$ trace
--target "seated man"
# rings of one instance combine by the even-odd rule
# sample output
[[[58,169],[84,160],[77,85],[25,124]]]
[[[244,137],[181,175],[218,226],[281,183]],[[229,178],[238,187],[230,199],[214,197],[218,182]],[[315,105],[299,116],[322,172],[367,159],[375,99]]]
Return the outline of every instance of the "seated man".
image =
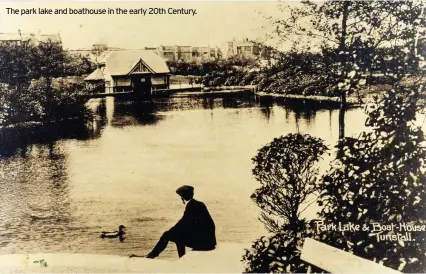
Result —
[[[183,216],[176,225],[162,235],[159,241],[150,253],[145,257],[150,258],[155,258],[165,249],[169,241],[176,243],[179,257],[182,257],[185,253],[185,246],[192,248],[194,250],[212,250],[216,247],[215,226],[214,222],[211,217],[205,204],[192,198],[194,195],[194,187],[185,185],[177,189],[176,193],[180,195],[184,204],[187,202],[186,208]]]

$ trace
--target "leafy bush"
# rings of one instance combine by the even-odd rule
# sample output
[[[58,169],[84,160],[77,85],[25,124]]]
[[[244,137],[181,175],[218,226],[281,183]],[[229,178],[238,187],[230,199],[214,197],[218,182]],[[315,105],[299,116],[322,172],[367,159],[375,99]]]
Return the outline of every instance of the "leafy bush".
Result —
[[[311,194],[315,193],[319,173],[317,163],[328,149],[324,144],[322,140],[308,135],[296,134],[290,134],[274,139],[271,143],[266,145],[259,150],[257,155],[252,160],[255,166],[252,172],[255,178],[262,185],[250,196],[262,210],[262,219],[268,230],[275,233],[279,233],[283,227],[275,218],[280,218],[287,229],[297,230],[297,224],[302,210],[301,206]]]

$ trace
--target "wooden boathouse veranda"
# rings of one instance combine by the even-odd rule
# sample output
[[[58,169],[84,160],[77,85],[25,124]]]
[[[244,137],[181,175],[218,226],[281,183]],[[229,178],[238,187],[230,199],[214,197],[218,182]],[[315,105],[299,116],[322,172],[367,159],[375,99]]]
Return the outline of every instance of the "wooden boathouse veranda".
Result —
[[[151,95],[156,90],[160,90],[169,89],[170,85],[170,71],[166,63],[166,60],[149,50],[127,50],[123,51],[112,51],[107,53],[103,59],[99,63],[98,68],[84,79],[89,85],[93,84],[96,85],[103,84],[105,88],[105,94],[130,93],[143,96]]]

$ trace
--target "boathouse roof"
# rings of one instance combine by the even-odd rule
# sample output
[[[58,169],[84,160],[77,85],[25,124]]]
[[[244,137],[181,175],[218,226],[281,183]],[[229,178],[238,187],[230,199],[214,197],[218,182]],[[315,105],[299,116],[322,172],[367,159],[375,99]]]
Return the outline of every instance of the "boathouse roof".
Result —
[[[104,73],[102,70],[102,68],[97,68],[97,69],[87,76],[84,80],[87,81],[100,81],[105,80]]]
[[[109,74],[112,75],[125,75],[129,74],[132,70],[138,64],[142,61],[152,73],[171,73],[166,63],[166,60],[150,50],[126,50],[124,51],[111,51],[105,58],[105,64]]]

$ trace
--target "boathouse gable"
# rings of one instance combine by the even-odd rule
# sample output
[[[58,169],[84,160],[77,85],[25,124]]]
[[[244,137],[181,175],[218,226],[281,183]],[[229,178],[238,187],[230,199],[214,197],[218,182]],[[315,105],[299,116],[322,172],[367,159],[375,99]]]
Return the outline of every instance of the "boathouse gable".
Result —
[[[151,69],[144,63],[142,59],[140,59],[136,64],[132,70],[131,69],[130,74],[145,73],[150,73],[155,74],[155,72]]]

